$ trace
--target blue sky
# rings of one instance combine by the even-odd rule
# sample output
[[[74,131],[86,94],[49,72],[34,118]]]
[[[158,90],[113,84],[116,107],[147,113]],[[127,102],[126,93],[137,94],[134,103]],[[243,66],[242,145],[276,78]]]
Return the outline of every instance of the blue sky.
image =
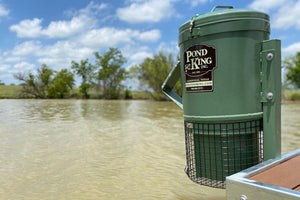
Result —
[[[27,0],[0,0],[0,80],[6,84],[18,83],[13,77],[13,73],[34,71],[44,63],[56,70],[63,68],[69,68],[72,60],[79,61],[86,58],[93,60],[93,52],[98,51],[103,54],[109,47],[116,47],[120,49],[128,61],[125,67],[129,67],[135,64],[140,64],[146,57],[150,57],[160,50],[177,55],[178,50],[177,46],[178,28],[196,14],[209,12],[216,5],[230,5],[236,8],[242,8],[253,9],[265,12],[271,16],[271,39],[282,39],[282,58],[293,55],[300,50],[300,0],[255,0],[251,1],[243,0],[228,1],[224,0],[129,0],[122,1],[110,0]]]

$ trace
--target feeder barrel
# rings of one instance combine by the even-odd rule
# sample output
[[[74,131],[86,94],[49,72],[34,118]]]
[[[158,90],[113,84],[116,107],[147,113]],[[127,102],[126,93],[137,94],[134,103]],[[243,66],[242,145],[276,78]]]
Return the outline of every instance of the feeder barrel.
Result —
[[[225,188],[225,177],[252,166],[266,159],[273,158],[281,154],[280,141],[280,98],[281,94],[280,85],[280,40],[269,40],[270,29],[269,16],[262,12],[244,9],[235,9],[231,6],[216,6],[211,12],[195,16],[179,28],[178,44],[180,49],[180,62],[172,70],[162,87],[164,93],[179,106],[183,109],[185,130],[187,163],[186,173],[193,181],[203,185],[220,188]],[[182,98],[171,89],[181,76],[182,92]]]

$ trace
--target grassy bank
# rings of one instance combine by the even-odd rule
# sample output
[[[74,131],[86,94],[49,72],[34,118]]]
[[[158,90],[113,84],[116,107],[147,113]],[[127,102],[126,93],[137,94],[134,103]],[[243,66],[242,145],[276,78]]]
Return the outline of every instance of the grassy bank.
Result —
[[[12,86],[0,85],[0,99],[6,98],[11,99],[18,99],[20,98],[19,94],[22,87],[23,86]],[[300,91],[292,90],[285,90],[282,95],[283,101],[300,101]],[[131,93],[132,99],[150,99],[152,98],[150,94],[145,92],[141,92],[133,91],[129,93]],[[81,98],[81,95],[79,94],[79,90],[78,88],[74,88],[72,93],[71,98]],[[91,99],[95,99],[100,98],[99,94],[95,90],[91,90],[89,93]]]
[[[22,88],[22,86],[16,86],[0,85],[0,99],[19,99],[23,97],[20,97],[20,92]],[[151,95],[145,92],[131,91],[130,90],[130,95],[132,98],[130,99],[151,99]],[[74,88],[71,95],[70,94],[70,98],[77,99],[81,99],[82,97],[82,96],[79,91],[79,88]],[[90,99],[97,99],[101,98],[101,96],[96,90],[92,89],[89,91]],[[121,92],[121,99],[124,98],[125,94],[124,92]]]
[[[286,90],[282,96],[283,96],[283,100],[292,101],[300,101],[300,91],[298,90],[299,91],[291,90]]]
[[[19,98],[19,91],[20,91],[22,87],[20,86],[10,86],[0,85],[0,99],[6,98],[15,99]]]

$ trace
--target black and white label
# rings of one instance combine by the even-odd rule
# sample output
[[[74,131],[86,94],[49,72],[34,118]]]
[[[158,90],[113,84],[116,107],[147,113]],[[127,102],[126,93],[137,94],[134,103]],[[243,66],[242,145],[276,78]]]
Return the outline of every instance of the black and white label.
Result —
[[[186,80],[185,81],[186,92],[204,92],[213,91],[213,70],[217,67],[216,62],[216,50],[214,47],[203,44],[197,44],[188,48],[184,53],[184,60],[183,64],[185,75]]]

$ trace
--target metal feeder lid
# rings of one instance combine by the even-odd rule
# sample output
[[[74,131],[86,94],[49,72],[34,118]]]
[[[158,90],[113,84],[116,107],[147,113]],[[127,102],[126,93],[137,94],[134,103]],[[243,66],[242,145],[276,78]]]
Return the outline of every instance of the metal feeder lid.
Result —
[[[181,34],[186,34],[187,30],[188,32],[192,33],[193,29],[207,27],[213,28],[210,26],[214,25],[215,32],[223,32],[220,27],[217,26],[218,24],[228,22],[226,23],[236,22],[238,21],[242,24],[238,25],[244,30],[247,30],[247,26],[250,30],[254,29],[258,30],[262,30],[269,33],[270,32],[269,17],[270,16],[265,13],[253,10],[245,9],[235,9],[231,6],[215,6],[210,12],[202,14],[195,15],[191,20],[185,23],[179,28],[179,38]],[[228,8],[226,9],[215,10],[218,8]],[[179,43],[183,42],[180,38]],[[244,22],[250,22],[251,23],[243,23]],[[231,28],[229,27],[227,30]]]

